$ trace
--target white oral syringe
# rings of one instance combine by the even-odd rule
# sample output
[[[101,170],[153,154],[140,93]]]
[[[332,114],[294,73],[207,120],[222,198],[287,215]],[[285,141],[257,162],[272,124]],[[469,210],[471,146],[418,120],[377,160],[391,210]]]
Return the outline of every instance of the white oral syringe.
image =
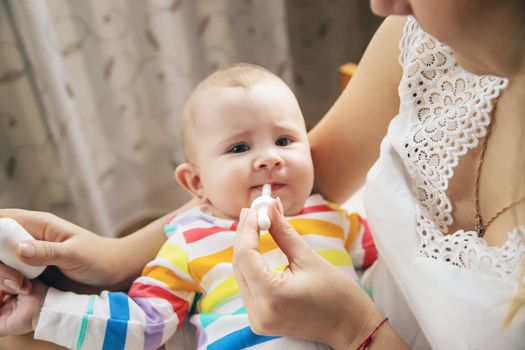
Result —
[[[35,240],[16,220],[9,218],[0,218],[0,261],[10,267],[22,273],[26,278],[31,279],[35,278],[43,272],[46,266],[34,266],[26,264],[19,259],[15,253],[17,244],[25,240]]]
[[[273,200],[271,193],[271,184],[263,184],[261,196],[255,198],[250,207],[258,210],[258,222],[259,230],[264,231],[268,230],[271,224],[271,222],[268,213],[268,207]]]

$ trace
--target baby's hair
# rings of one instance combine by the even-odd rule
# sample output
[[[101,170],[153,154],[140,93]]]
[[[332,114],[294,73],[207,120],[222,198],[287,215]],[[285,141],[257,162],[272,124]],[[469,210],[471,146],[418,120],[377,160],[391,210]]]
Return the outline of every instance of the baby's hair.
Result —
[[[194,122],[199,112],[199,106],[205,99],[211,97],[206,93],[215,88],[239,87],[248,90],[261,81],[272,80],[276,80],[285,84],[281,79],[271,72],[260,66],[252,64],[243,63],[239,63],[232,66],[218,70],[207,77],[198,84],[191,94],[183,109],[179,127],[179,135],[183,149],[184,156],[187,161],[191,158],[191,153],[187,146],[191,143],[190,127]]]
[[[228,67],[217,70],[199,83],[194,92],[196,92],[202,89],[210,87],[242,87],[247,89],[264,79],[272,78],[275,79],[279,79],[277,76],[268,70],[260,66],[252,64],[243,63],[239,63]]]

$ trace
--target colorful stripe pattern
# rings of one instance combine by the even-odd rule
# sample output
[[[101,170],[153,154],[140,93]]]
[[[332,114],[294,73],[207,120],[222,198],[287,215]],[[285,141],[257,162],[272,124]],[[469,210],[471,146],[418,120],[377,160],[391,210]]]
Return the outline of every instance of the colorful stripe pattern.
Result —
[[[44,304],[40,320],[54,309],[68,310],[68,316],[77,315],[80,321],[71,323],[71,330],[58,332],[50,328],[51,322],[43,322],[49,329],[38,329],[39,334],[55,332],[56,337],[68,336],[72,339],[47,339],[63,345],[74,344],[76,348],[103,349],[156,349],[171,338],[175,332],[189,316],[190,322],[197,327],[198,349],[241,349],[249,347],[272,349],[276,346],[291,349],[319,349],[321,345],[288,338],[260,336],[251,331],[233,271],[232,262],[236,222],[206,215],[200,208],[194,208],[172,219],[165,229],[168,238],[155,259],[146,265],[141,276],[133,283],[128,296],[122,293],[103,292],[100,296],[75,295],[77,302],[71,304],[71,295],[67,299],[68,305],[56,305],[62,298],[52,298],[53,305]],[[308,199],[304,209],[298,215],[289,218],[289,222],[320,255],[356,279],[355,269],[368,266],[376,256],[375,249],[366,222],[356,214],[348,215],[336,205],[326,202],[320,195],[313,195]],[[277,271],[281,271],[287,267],[287,260],[267,231],[261,234],[260,251],[270,267]],[[197,310],[194,315],[188,315],[192,307]]]

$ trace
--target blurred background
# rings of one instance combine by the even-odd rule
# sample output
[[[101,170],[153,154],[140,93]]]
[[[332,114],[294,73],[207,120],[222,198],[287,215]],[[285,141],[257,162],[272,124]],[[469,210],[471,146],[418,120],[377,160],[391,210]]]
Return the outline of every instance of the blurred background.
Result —
[[[177,120],[184,102],[195,85],[214,70],[239,61],[260,64],[283,78],[296,93],[309,127],[314,126],[335,100],[339,92],[339,66],[348,61],[358,62],[367,44],[381,20],[370,13],[368,1],[359,0],[4,0],[0,1],[0,207],[14,207],[51,212],[103,235],[116,236],[175,208],[189,199],[174,180],[173,171],[181,160],[177,138]]]

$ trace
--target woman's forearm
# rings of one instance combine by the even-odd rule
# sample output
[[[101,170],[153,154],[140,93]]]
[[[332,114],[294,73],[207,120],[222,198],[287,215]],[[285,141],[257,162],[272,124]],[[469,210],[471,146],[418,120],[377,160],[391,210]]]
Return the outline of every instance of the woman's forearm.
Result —
[[[108,267],[114,271],[115,275],[114,283],[117,285],[135,278],[139,275],[146,264],[153,259],[165,241],[164,226],[173,214],[171,213],[158,219],[137,231],[129,235],[122,238],[115,238],[111,239],[112,250],[115,255],[113,260],[117,266]]]
[[[365,321],[358,334],[354,339],[348,340],[345,336],[345,332],[340,332],[341,338],[334,345],[334,349],[339,350],[360,350],[364,349],[379,350],[409,350],[410,348],[396,332],[388,321],[381,312],[380,313],[374,305],[374,310]]]
[[[369,349],[374,350],[407,350],[411,349],[395,331],[388,322],[382,326],[378,330],[374,336],[369,346]]]
[[[113,260],[116,266],[110,267],[115,273],[114,284],[119,285],[131,281],[140,275],[145,265],[154,258],[166,240],[164,231],[164,227],[172,217],[178,213],[189,209],[197,204],[196,200],[191,200],[180,208],[152,222],[146,226],[131,234],[122,238],[111,239],[112,250],[115,255]]]
[[[328,332],[326,342],[333,348],[337,350],[360,350],[364,349],[363,344],[369,340],[367,349],[387,350],[405,350],[410,348],[396,332],[383,314],[369,297],[361,290],[356,290],[355,286],[355,282],[345,279],[341,280],[341,284],[346,285],[343,290],[351,294],[347,296],[342,295],[341,299],[349,301],[340,305],[338,318],[339,320],[332,329]]]

